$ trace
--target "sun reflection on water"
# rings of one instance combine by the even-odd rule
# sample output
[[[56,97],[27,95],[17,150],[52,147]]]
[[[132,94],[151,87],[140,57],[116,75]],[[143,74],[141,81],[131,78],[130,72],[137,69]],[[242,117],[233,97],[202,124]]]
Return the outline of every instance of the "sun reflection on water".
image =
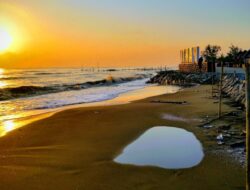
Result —
[[[39,115],[33,116],[28,116],[22,119],[10,119],[0,122],[0,137],[2,137],[6,135],[10,132],[15,130],[19,128],[34,122],[48,117],[53,115],[56,112],[51,112],[47,113],[44,113]]]
[[[12,131],[14,129],[15,125],[16,124],[12,121],[7,121],[5,122],[4,123],[4,128],[6,132]]]
[[[2,122],[0,132],[0,136],[4,136],[5,135],[9,132],[15,129],[16,127],[16,125],[14,121],[13,120],[10,120]]]
[[[0,88],[4,88],[3,87],[7,86],[7,83],[2,81],[0,81]]]
[[[2,75],[4,74],[5,70],[1,68],[0,69],[0,88],[2,88],[8,85],[7,84],[7,83],[3,81],[1,81]]]
[[[6,71],[4,69],[0,68],[0,75],[4,73]]]

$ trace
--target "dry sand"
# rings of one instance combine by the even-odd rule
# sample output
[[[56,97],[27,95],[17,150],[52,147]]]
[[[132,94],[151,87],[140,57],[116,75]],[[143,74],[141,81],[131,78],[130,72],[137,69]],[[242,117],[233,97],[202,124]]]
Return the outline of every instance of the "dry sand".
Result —
[[[244,189],[245,178],[243,168],[226,156],[213,154],[210,150],[217,146],[214,140],[208,138],[201,129],[197,127],[199,123],[197,119],[215,115],[219,104],[213,104],[214,100],[208,98],[210,94],[210,86],[201,86],[194,88],[186,89],[176,94],[163,95],[149,98],[128,104],[111,106],[78,108],[60,112],[48,118],[40,120],[13,131],[0,139],[0,190],[8,190],[37,190],[57,189],[64,190],[128,190],[138,189],[147,190],[151,189],[174,190],[218,190]],[[181,170],[169,170],[153,167],[140,167],[129,165],[120,165],[112,161],[122,150],[127,144],[131,143],[134,139],[153,126],[172,126],[184,128],[194,133],[204,146],[205,158],[199,165],[193,168]],[[186,105],[150,103],[154,99],[169,101],[188,101]],[[162,114],[168,114],[189,119],[180,121],[162,119]],[[225,105],[224,110],[230,112],[231,108]]]

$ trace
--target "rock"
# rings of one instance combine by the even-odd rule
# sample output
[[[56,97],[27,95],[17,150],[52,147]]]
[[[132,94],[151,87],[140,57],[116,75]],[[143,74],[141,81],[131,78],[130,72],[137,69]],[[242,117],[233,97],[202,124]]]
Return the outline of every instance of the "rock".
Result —
[[[226,151],[229,153],[233,153],[233,150],[230,149]]]
[[[217,143],[218,145],[222,145],[225,144],[223,140],[224,140],[223,134],[219,134],[216,138],[217,139]]]
[[[219,127],[218,125],[218,130],[229,130],[231,127],[231,125],[220,125]]]
[[[204,125],[203,128],[209,129],[215,127],[212,125]]]
[[[222,141],[217,141],[217,144],[219,145],[223,145],[226,144]]]
[[[229,134],[224,134],[224,137],[229,138],[231,138],[231,135]]]
[[[211,84],[211,81],[213,74],[216,81],[219,78],[215,75],[217,74],[207,73],[184,73],[177,71],[161,71],[155,76],[151,78],[148,82],[149,83],[157,83],[163,85],[177,85],[186,87],[187,86],[192,86],[196,84]]]
[[[147,83],[157,83],[161,85],[176,85],[184,87],[189,87],[198,84],[211,84],[213,76],[214,78],[214,82],[218,82],[219,77],[215,74],[211,73],[184,73],[177,71],[169,70],[171,71],[163,71],[159,72],[156,76],[152,77]],[[223,78],[223,84],[222,89],[225,96],[228,96],[238,103],[244,106],[246,101],[245,98],[245,81],[233,74],[226,74]]]
[[[228,74],[224,76],[223,81],[223,86],[222,88],[224,93],[228,95],[235,101],[241,104],[244,104],[245,100],[244,101],[245,93],[245,82],[236,76],[229,74]]]
[[[245,145],[245,140],[240,140],[235,142],[230,144],[231,147],[234,148],[244,147]]]
[[[241,136],[245,137],[246,135],[246,130],[242,130],[241,134],[240,132],[240,136]]]
[[[223,134],[222,133],[220,134],[215,138],[219,141],[223,141],[224,137],[223,139]]]

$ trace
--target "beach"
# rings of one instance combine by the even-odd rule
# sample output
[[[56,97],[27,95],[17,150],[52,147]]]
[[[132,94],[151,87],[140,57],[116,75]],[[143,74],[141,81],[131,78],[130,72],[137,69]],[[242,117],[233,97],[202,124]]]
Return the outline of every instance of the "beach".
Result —
[[[218,105],[210,97],[211,86],[202,85],[190,88],[186,88],[176,93],[150,97],[127,104],[102,106],[80,107],[58,112],[47,118],[39,120],[12,131],[0,138],[0,190],[14,189],[58,189],[73,190],[82,189],[95,190],[156,189],[191,189],[195,190],[201,189],[205,190],[218,189],[222,190],[239,189],[244,189],[245,179],[244,168],[225,154],[214,154],[212,150],[217,146],[216,141],[206,136],[203,130],[198,126],[204,118],[217,116]],[[113,162],[114,158],[121,153],[124,148],[147,130],[155,126],[169,126],[183,128],[195,134],[202,144],[205,156],[201,163],[193,168],[173,170],[149,166],[140,167],[132,165],[124,165]],[[154,100],[188,102],[185,104],[168,104],[152,102]],[[179,120],[163,117],[164,113],[184,119]],[[235,109],[223,104],[224,113]]]
[[[250,40],[249,35],[250,1],[217,1],[177,0],[171,1],[133,0],[90,0],[54,1],[0,0],[0,190],[244,190],[250,187],[250,169],[249,165],[250,129]]]

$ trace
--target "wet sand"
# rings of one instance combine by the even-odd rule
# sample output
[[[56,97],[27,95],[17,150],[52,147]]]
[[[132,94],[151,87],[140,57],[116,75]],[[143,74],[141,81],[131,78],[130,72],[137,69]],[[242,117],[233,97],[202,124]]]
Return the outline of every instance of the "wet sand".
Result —
[[[113,99],[98,102],[94,102],[78,104],[69,105],[56,108],[46,109],[37,110],[33,110],[27,111],[28,112],[22,114],[18,114],[13,117],[16,119],[10,119],[14,116],[8,117],[5,118],[7,119],[3,122],[0,121],[0,137],[4,136],[5,135],[9,132],[29,124],[35,121],[43,119],[51,116],[58,112],[66,110],[75,108],[90,107],[104,106],[119,105],[127,104],[134,101],[144,99],[146,98],[164,94],[177,92],[180,88],[181,87],[173,86],[165,86],[151,85],[153,86],[148,86],[144,88],[124,93]]]
[[[209,139],[198,126],[200,118],[217,115],[218,104],[214,104],[214,100],[209,98],[211,89],[208,85],[183,90],[175,94],[163,95],[140,100],[129,104],[76,108],[59,112],[48,118],[34,122],[11,132],[0,138],[0,189],[19,189],[57,189],[74,190],[85,189],[89,190],[162,189],[175,190],[190,189],[195,190],[228,189],[244,189],[244,172],[243,168],[226,156],[212,153],[213,147],[217,146],[214,139]],[[171,126],[183,128],[194,133],[203,145],[205,156],[204,160],[197,166],[188,169],[170,170],[154,167],[142,167],[118,164],[112,161],[126,146],[148,129],[154,126]],[[149,101],[160,100],[165,101],[187,101],[189,104],[169,104],[153,103]],[[163,113],[186,119],[179,121],[162,117]],[[233,108],[223,105],[224,111],[229,111]]]

